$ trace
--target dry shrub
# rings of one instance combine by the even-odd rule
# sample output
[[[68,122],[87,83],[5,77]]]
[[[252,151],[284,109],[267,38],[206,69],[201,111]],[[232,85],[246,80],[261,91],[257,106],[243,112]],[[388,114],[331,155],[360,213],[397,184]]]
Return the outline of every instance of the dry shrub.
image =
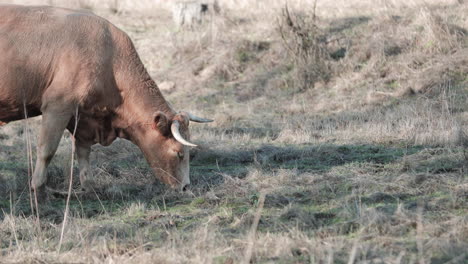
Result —
[[[443,17],[426,7],[420,10],[413,21],[413,25],[416,29],[415,43],[413,43],[413,47],[427,53],[449,53],[461,48],[463,39],[467,32],[465,29],[451,24],[447,21],[447,16]]]
[[[426,7],[421,9],[410,25],[414,29],[409,34],[410,47],[412,47],[407,67],[412,71],[404,73],[408,79],[408,83],[404,89],[417,93],[423,93],[437,95],[442,91],[436,88],[443,87],[444,83],[451,82],[457,83],[464,80],[468,71],[467,60],[468,51],[466,47],[465,39],[468,32],[464,28],[451,24],[448,20],[448,16],[440,14],[433,10]]]
[[[453,83],[457,83],[461,81],[464,81],[468,72],[468,49],[464,48],[457,51],[452,54],[439,56],[426,63],[426,67],[417,72],[412,78],[408,80],[408,84],[407,89],[410,89],[414,93],[423,93],[431,95],[436,95],[441,92],[440,87],[444,87],[444,84],[452,82]]]
[[[324,34],[318,25],[315,13],[315,8],[312,14],[295,12],[291,13],[287,6],[282,10],[282,16],[280,20],[278,29],[282,39],[285,48],[290,56],[293,67],[294,75],[294,86],[297,86],[300,90],[304,90],[313,87],[316,82],[321,81],[328,81],[330,77],[329,67],[326,61],[329,56],[326,47],[326,39]]]
[[[438,97],[446,83],[458,83],[465,80],[468,71],[466,60],[467,55],[466,44],[467,30],[454,24],[459,24],[458,17],[447,15],[448,9],[426,6],[402,11],[395,15],[389,15],[371,18],[367,24],[362,23],[351,27],[346,32],[341,31],[341,27],[331,24],[332,28],[331,33],[335,34],[335,38],[344,39],[341,43],[341,49],[346,50],[344,58],[337,63],[333,62],[331,66],[333,74],[339,78],[331,78],[339,92],[349,91],[356,92],[356,85],[361,85],[375,89],[368,89],[366,103],[379,104],[395,97],[405,97],[420,93]]]

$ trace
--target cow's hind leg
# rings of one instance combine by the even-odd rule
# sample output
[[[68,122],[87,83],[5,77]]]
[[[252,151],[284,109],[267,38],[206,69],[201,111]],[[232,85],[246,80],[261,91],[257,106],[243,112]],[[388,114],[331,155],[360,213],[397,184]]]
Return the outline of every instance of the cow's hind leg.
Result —
[[[42,122],[37,149],[37,158],[31,185],[36,192],[36,194],[41,194],[44,184],[47,179],[47,168],[52,158],[56,151],[62,136],[64,130],[69,121],[72,116],[72,111],[47,111],[43,113]]]
[[[89,159],[91,150],[91,148],[89,144],[84,144],[78,141],[77,142],[76,147],[77,159],[78,159],[80,183],[82,188],[86,191],[88,191],[92,190],[92,182],[90,179],[90,175],[91,175]]]

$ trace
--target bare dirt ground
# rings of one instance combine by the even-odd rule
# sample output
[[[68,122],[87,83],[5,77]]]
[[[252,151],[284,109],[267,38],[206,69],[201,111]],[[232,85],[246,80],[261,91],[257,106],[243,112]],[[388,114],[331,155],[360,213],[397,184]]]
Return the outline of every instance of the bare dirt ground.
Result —
[[[0,263],[377,263],[468,263],[468,31],[468,3],[464,1],[316,1],[289,1],[287,9],[283,1],[219,1],[221,12],[192,28],[179,28],[172,22],[170,1],[65,1],[0,1],[9,3],[46,4],[90,9],[123,29],[131,36],[147,68],[175,108],[215,119],[211,125],[192,125],[192,139],[201,146],[191,150],[191,190],[183,193],[173,192],[155,179],[138,148],[126,140],[118,140],[108,147],[94,146],[91,159],[96,193],[84,196],[72,194],[70,217],[66,222],[63,241],[59,249],[66,197],[57,195],[41,209],[39,216],[31,213],[28,186],[27,134],[34,148],[40,118],[11,123],[0,128]],[[67,132],[49,169],[49,187],[65,191],[70,174],[72,140]]]

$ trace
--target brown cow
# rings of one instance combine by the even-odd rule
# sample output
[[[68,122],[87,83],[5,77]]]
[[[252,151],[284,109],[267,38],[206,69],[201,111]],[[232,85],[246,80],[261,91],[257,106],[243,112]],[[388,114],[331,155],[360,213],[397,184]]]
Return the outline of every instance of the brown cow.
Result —
[[[138,145],[158,178],[165,183],[180,189],[189,184],[189,146],[196,146],[189,142],[189,120],[202,123],[213,121],[193,116],[184,112],[176,113],[164,98],[142,63],[130,38],[123,32],[106,20],[87,11],[79,11],[61,8],[8,5],[0,5],[0,124],[33,116],[42,115],[42,122],[37,150],[37,160],[32,180],[32,188],[37,191],[41,190],[46,180],[46,169],[57,148],[65,128],[71,131],[75,131],[75,120],[79,120],[75,134],[76,150],[80,172],[80,181],[83,188],[89,188],[89,158],[91,145],[96,144],[109,145],[118,137],[128,139]]]

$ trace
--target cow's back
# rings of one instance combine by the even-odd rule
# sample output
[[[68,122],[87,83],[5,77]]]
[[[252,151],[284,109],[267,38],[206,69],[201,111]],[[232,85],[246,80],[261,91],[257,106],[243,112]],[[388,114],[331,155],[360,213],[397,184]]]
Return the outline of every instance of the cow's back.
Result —
[[[91,95],[97,100],[110,90],[114,89],[113,71],[111,66],[115,51],[110,23],[99,17],[89,12],[42,6],[34,7],[28,7],[12,5],[0,5],[0,61],[0,115],[0,121],[9,121],[19,119],[23,117],[22,109],[25,104],[32,115],[37,115],[45,104],[44,97],[57,103],[69,104],[87,101]],[[100,91],[94,90],[99,86]]]

